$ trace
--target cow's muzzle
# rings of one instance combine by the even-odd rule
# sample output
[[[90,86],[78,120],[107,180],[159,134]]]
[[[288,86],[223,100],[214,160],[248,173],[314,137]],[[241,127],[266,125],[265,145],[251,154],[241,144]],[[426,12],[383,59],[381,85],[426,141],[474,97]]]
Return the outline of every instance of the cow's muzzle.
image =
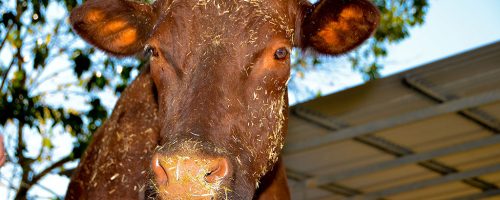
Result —
[[[161,199],[214,199],[218,195],[229,189],[223,186],[224,179],[226,179],[229,173],[230,167],[226,158],[208,158],[190,155],[176,155],[166,156],[158,153],[153,156],[152,165],[152,170],[155,177],[155,181],[156,191]]]

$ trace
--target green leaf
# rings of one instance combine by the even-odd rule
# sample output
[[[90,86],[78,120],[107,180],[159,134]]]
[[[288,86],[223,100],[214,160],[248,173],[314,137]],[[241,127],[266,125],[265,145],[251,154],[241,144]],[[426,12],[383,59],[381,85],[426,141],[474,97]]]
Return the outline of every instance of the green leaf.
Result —
[[[127,66],[123,66],[122,68],[122,72],[120,74],[121,78],[126,82],[130,79],[132,70],[133,70],[133,67]]]
[[[68,11],[70,12],[72,9],[76,7],[77,3],[77,1],[75,0],[64,0],[65,3]]]
[[[33,64],[34,64],[33,68],[36,69],[38,69],[38,67],[42,67],[42,69],[45,65],[45,61],[48,55],[48,49],[45,43],[41,45],[37,45],[35,48],[35,53],[34,51],[35,56]]]
[[[127,85],[126,83],[120,83],[122,84],[118,84],[115,89],[115,93],[118,94],[120,94],[126,89]]]
[[[11,12],[7,12],[2,15],[2,22],[4,26],[5,27],[6,27],[11,24],[14,24],[16,22],[16,18],[15,15]]]
[[[74,71],[78,78],[80,78],[83,73],[89,70],[91,65],[91,61],[89,57],[81,52],[78,52],[76,57],[73,59],[75,66]]]
[[[54,147],[51,140],[49,138],[45,137],[42,139],[42,146],[50,149]]]

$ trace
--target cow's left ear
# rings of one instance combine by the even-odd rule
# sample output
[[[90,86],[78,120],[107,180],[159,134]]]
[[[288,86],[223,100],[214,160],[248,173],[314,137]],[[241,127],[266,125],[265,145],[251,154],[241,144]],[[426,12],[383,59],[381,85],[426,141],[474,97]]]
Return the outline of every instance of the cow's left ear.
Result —
[[[301,29],[300,47],[305,48],[312,48],[321,53],[332,55],[338,55],[350,51],[359,45],[371,36],[377,27],[379,22],[380,16],[378,9],[370,2],[366,0],[321,0],[314,5],[304,6],[305,9]]]

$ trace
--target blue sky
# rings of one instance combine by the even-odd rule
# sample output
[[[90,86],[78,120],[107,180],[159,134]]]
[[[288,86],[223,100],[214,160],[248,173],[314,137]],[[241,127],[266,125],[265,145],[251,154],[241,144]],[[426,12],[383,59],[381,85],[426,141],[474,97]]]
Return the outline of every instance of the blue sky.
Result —
[[[496,41],[500,41],[500,1],[496,0],[430,0],[431,5],[426,22],[422,27],[416,28],[411,32],[411,38],[398,44],[391,46],[386,69],[381,72],[385,75],[388,75],[403,70],[414,67],[462,52],[476,48]]]
[[[500,0],[430,0],[430,9],[426,17],[426,21],[423,26],[412,29],[410,38],[400,43],[389,46],[389,55],[385,62],[386,66],[382,71],[382,75],[386,76],[459,53],[498,41],[500,41]],[[342,58],[324,65],[339,65],[335,69],[327,72],[323,71],[313,72],[307,75],[304,80],[298,81],[302,84],[306,84],[314,90],[320,90],[325,94],[345,89],[363,83],[362,77],[358,74],[353,72],[341,62]],[[64,195],[68,182],[67,178],[52,175],[42,180],[42,185],[51,189],[56,193]],[[70,138],[62,134],[65,130],[55,130],[62,136],[53,144],[60,148],[60,152],[66,152],[71,150],[71,146],[67,145]],[[4,194],[7,194],[3,179],[0,182],[0,199],[5,199]],[[50,196],[52,195],[38,188],[32,191],[43,196]],[[2,174],[7,174],[11,172],[12,167],[5,167],[0,170]],[[291,97],[291,102],[297,102],[296,97]],[[7,127],[4,131],[9,131]]]

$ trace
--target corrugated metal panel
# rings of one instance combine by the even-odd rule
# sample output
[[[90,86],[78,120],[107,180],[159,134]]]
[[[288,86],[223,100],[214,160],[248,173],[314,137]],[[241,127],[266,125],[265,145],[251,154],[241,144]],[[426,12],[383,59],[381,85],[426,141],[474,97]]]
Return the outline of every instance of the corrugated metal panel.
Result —
[[[500,42],[382,79],[345,91],[316,99],[291,108],[289,131],[284,157],[291,181],[290,185],[294,199],[469,199],[488,198],[495,199],[500,192]]]

